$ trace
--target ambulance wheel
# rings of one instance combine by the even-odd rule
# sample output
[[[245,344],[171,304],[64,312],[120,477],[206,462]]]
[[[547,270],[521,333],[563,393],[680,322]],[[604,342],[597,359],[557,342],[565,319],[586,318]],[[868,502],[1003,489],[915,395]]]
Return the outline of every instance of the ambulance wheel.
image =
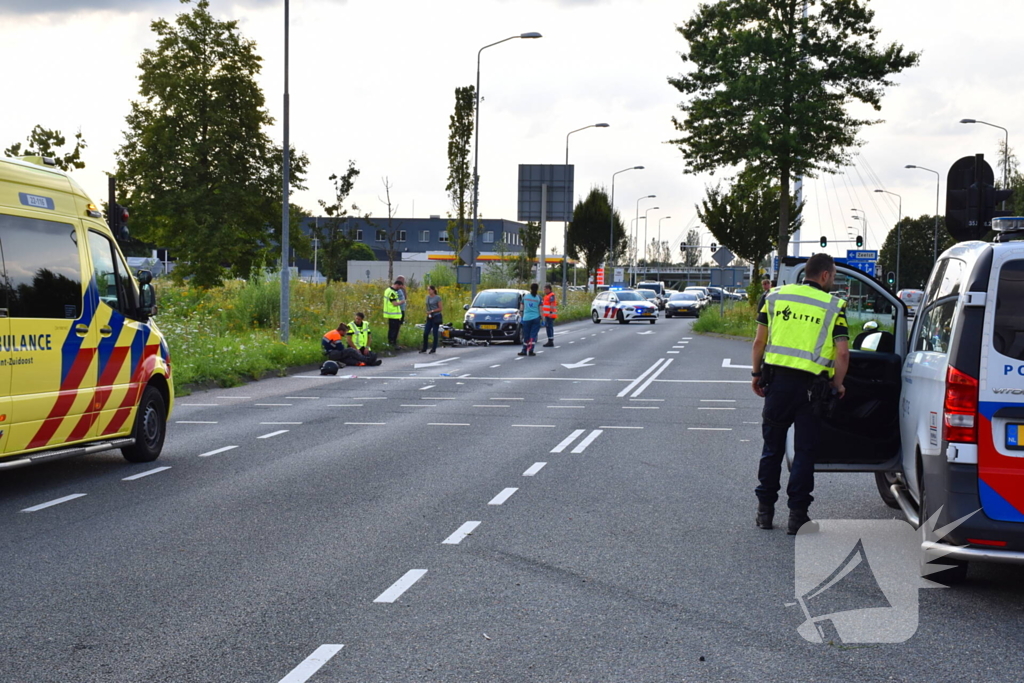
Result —
[[[600,322],[600,317],[597,311],[592,311],[591,318],[593,323],[595,324],[599,324]]]
[[[166,433],[166,408],[162,394],[156,387],[148,386],[145,390],[138,407],[133,435],[136,440],[135,444],[121,449],[124,458],[130,462],[137,463],[150,462],[156,460],[161,453]]]
[[[876,472],[874,476],[877,488],[880,496],[884,503],[891,508],[896,509],[901,509],[890,488],[892,484],[896,483],[895,477],[886,472]]]

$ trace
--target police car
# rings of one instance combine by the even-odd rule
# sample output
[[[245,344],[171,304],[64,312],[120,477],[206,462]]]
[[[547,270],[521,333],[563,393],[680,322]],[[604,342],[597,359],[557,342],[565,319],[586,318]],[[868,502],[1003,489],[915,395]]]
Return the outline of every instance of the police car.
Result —
[[[616,321],[622,324],[627,324],[635,320],[640,321],[648,321],[654,325],[658,317],[658,306],[633,289],[612,287],[607,291],[599,293],[592,303],[591,310],[591,319],[596,325],[604,320]]]
[[[969,561],[1024,562],[1024,218],[993,218],[993,228],[998,234],[994,243],[975,241],[959,243],[944,252],[934,267],[909,331],[906,305],[869,276],[840,264],[836,270],[853,285],[859,300],[872,300],[874,321],[860,321],[869,328],[854,339],[845,396],[836,415],[825,420],[822,457],[815,466],[818,471],[874,471],[880,495],[889,506],[900,509],[911,523],[934,529],[952,526],[942,539],[927,535],[921,546],[928,556],[946,555],[936,563],[951,567],[937,575],[946,582],[964,579]],[[803,263],[786,258],[790,268],[783,280],[789,282],[797,280]],[[850,314],[851,338],[855,333],[855,313]],[[869,322],[882,325],[873,330]]]
[[[0,346],[0,471],[58,458],[118,448],[129,462],[146,462],[156,459],[161,452],[174,395],[168,346],[152,318],[156,303],[147,270],[133,276],[99,209],[70,176],[54,168],[53,159],[29,156],[21,160],[0,158]]]

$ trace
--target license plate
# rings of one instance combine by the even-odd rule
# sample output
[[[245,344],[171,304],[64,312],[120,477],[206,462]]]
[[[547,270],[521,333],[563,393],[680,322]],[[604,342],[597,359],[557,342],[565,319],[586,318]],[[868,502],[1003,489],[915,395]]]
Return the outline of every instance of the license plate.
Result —
[[[1006,429],[1005,438],[1006,448],[1014,450],[1024,450],[1024,425],[1020,424],[1007,424],[1005,428]]]
[[[490,330],[494,330],[498,329],[498,325],[494,324],[483,324],[479,326],[481,329]]]

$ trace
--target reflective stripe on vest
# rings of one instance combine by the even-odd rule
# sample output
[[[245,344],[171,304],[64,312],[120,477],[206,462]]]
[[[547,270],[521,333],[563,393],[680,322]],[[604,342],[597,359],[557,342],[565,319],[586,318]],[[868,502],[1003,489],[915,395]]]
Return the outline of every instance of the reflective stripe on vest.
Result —
[[[398,303],[399,299],[399,293],[390,287],[385,290],[383,305],[383,317],[387,319],[398,319],[402,317],[402,313],[401,308]]]
[[[364,321],[362,328],[358,327],[354,322],[348,323],[348,331],[352,338],[353,345],[358,349],[360,349],[368,345],[368,340],[370,329],[369,323]]]
[[[830,376],[834,374],[835,358],[835,345],[831,335],[836,318],[842,311],[842,300],[808,285],[787,285],[770,291],[766,298],[769,326],[769,336],[764,359],[767,364],[787,367],[808,372],[816,375],[825,372]],[[779,304],[784,304],[784,308],[778,310]]]
[[[546,318],[557,319],[557,307],[554,293],[551,293],[544,296],[541,308],[542,316]]]

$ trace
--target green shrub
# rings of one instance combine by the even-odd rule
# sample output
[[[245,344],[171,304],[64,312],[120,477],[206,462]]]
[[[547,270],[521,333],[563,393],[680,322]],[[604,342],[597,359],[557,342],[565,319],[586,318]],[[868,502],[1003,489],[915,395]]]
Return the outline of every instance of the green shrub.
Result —
[[[753,339],[757,330],[756,312],[744,302],[737,302],[726,305],[723,317],[719,312],[719,306],[715,305],[704,310],[699,318],[694,324],[692,329],[699,333],[713,333],[739,336]]]

